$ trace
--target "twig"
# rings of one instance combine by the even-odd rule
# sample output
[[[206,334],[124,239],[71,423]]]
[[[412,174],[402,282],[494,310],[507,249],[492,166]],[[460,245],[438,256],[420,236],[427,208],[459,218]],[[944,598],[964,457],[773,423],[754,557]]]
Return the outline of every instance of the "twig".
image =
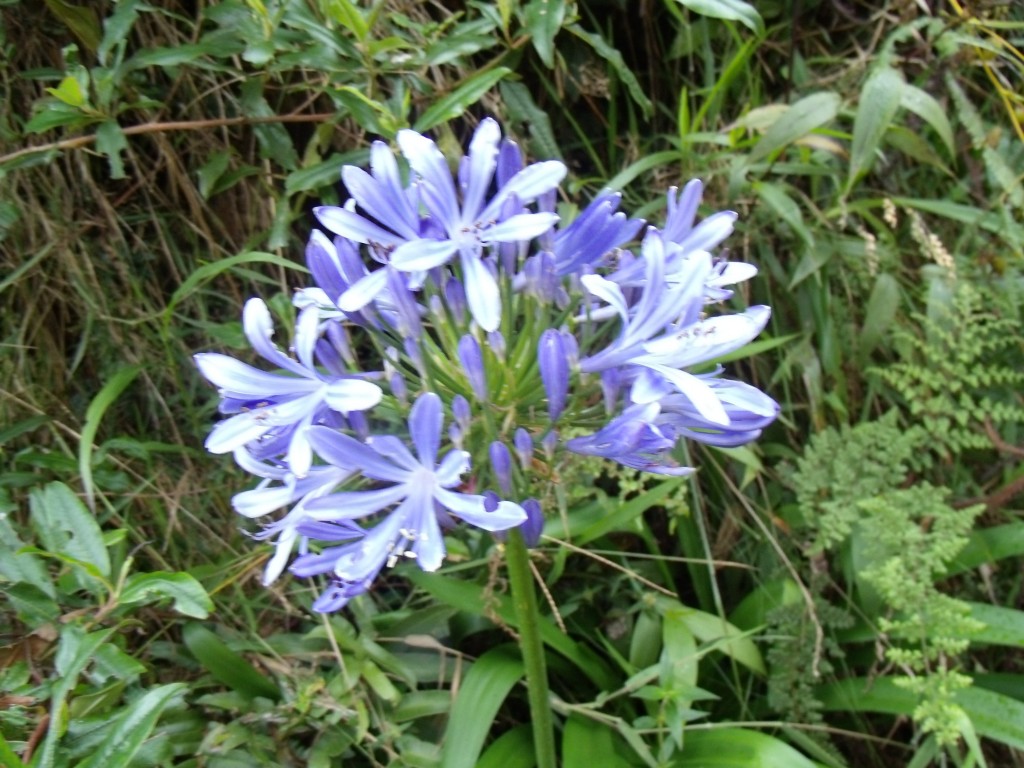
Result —
[[[238,117],[188,121],[152,122],[122,128],[125,136],[163,132],[195,130],[255,124],[325,122],[338,116],[334,113],[314,113],[259,117]],[[91,134],[35,146],[26,147],[0,157],[0,164],[28,155],[55,150],[59,151],[84,147],[96,141],[96,134]]]

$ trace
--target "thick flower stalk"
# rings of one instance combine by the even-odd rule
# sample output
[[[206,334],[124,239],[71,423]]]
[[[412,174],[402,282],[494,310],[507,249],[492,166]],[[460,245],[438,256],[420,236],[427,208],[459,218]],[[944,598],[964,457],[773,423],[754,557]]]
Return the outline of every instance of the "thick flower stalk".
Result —
[[[470,547],[486,547],[492,533],[536,545],[551,498],[554,470],[577,456],[598,457],[653,474],[684,475],[694,472],[675,458],[682,439],[728,448],[756,439],[778,414],[778,404],[751,384],[727,379],[716,360],[745,346],[766,326],[771,312],[762,305],[731,313],[720,310],[738,284],[757,274],[754,266],[715,255],[737,218],[726,210],[700,219],[701,182],[668,191],[666,218],[661,228],[625,216],[618,194],[602,193],[579,211],[557,196],[566,168],[557,161],[526,164],[516,144],[502,139],[496,121],[483,120],[454,170],[432,139],[407,129],[397,133],[397,152],[381,141],[372,145],[369,170],[346,166],[342,173],[347,202],[315,209],[323,229],[312,233],[305,254],[313,281],[294,296],[298,312],[289,352],[274,344],[271,313],[259,298],[246,303],[243,328],[255,352],[277,370],[268,371],[215,352],[195,356],[200,372],[220,389],[223,420],[212,430],[206,446],[215,453],[229,452],[260,482],[234,499],[241,515],[266,522],[257,537],[275,545],[264,579],[272,583],[288,564],[296,576],[327,579],[314,609],[333,612],[369,589],[382,571],[406,562],[433,571],[444,562],[446,536],[465,536]]]

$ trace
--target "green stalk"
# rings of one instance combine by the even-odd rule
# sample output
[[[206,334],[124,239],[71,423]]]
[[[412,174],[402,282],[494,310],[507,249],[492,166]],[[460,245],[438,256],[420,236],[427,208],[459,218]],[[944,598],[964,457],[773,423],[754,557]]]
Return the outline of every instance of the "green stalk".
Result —
[[[531,722],[538,768],[557,768],[553,722],[549,700],[548,684],[544,652],[540,631],[540,618],[527,547],[518,528],[509,531],[505,547],[508,574],[520,638],[519,642],[525,668]]]

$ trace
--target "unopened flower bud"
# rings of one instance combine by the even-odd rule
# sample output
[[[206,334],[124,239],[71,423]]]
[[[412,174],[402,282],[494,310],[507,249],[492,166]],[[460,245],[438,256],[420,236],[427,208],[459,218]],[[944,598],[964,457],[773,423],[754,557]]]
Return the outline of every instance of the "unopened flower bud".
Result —
[[[491,464],[496,476],[499,487],[503,493],[507,495],[511,493],[512,489],[512,461],[510,452],[506,445],[500,441],[493,441],[489,447],[489,456]]]
[[[567,357],[565,334],[555,329],[547,329],[542,333],[538,348],[538,359],[541,377],[548,399],[548,409],[551,420],[555,422],[564,410],[569,388],[569,363]]]
[[[487,385],[481,348],[475,337],[467,333],[460,340],[458,344],[458,356],[474,394],[477,400],[483,402],[487,400]]]
[[[532,460],[534,447],[532,437],[526,429],[519,427],[514,434],[513,441],[516,452],[519,459],[521,468],[525,471],[528,469]]]

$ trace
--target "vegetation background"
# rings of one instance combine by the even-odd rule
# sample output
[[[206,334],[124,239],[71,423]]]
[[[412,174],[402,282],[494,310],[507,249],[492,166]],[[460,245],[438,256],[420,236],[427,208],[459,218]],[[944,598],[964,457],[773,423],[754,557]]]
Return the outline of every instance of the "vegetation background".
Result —
[[[0,10],[0,544],[0,766],[66,766],[532,766],[521,670],[498,555],[480,563],[456,558],[440,577],[399,569],[339,616],[311,615],[311,586],[291,580],[264,590],[257,577],[267,553],[251,541],[229,503],[243,481],[232,465],[201,450],[216,402],[190,360],[199,349],[244,350],[239,307],[256,292],[286,315],[291,290],[306,281],[301,255],[315,202],[338,200],[340,166],[365,162],[370,141],[413,125],[456,153],[480,117],[494,114],[534,159],[561,158],[570,166],[569,190],[584,200],[608,185],[624,192],[626,209],[657,221],[667,186],[704,178],[706,208],[740,211],[732,252],[762,269],[742,300],[773,306],[771,329],[733,365],[783,403],[782,418],[755,446],[725,451],[695,446],[696,481],[656,480],[587,466],[565,482],[568,513],[534,555],[548,597],[550,669],[564,766],[1024,766],[1023,451],[1024,7],[1010,0],[640,0],[417,2],[410,0],[1,0]]]

